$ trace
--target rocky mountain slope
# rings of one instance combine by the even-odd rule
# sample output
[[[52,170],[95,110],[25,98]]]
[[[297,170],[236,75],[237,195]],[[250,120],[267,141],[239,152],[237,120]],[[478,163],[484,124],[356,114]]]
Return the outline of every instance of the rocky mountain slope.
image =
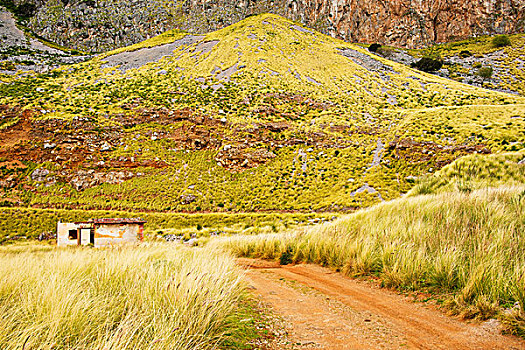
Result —
[[[19,28],[15,16],[8,10],[0,6],[0,74],[8,74],[12,75],[18,72],[29,71],[46,72],[65,64],[77,63],[88,59],[77,52],[73,52],[64,48],[34,37],[29,35]]]
[[[5,205],[30,205],[39,207],[121,209],[169,211],[348,210],[399,196],[410,188],[417,177],[435,171],[462,155],[522,149],[525,145],[525,98],[477,88],[417,71],[370,53],[365,49],[324,35],[275,15],[251,16],[232,26],[204,35],[195,35],[172,31],[139,44],[100,55],[90,61],[24,77],[0,76],[0,142],[1,198]]]
[[[313,1],[297,0],[256,1],[244,0],[215,0],[169,1],[163,0],[141,1],[117,0],[44,0],[17,0],[17,2],[34,4],[36,9],[30,25],[33,30],[48,39],[66,46],[88,51],[102,51],[135,43],[170,29],[176,28],[196,33],[204,33],[222,28],[237,22],[249,15],[270,12],[284,16],[330,35],[347,41],[369,43],[377,42],[390,45],[416,48],[439,42],[445,42],[480,35],[522,32],[524,28],[525,0],[494,1],[426,0],[365,1],[347,0],[339,1],[317,0]]]
[[[490,89],[518,94],[525,95],[525,35],[523,34],[509,36],[510,45],[503,47],[495,47],[492,43],[494,37],[482,37],[459,42],[440,45],[432,48],[444,58],[444,68],[438,72],[439,75],[469,84],[480,86]],[[492,75],[487,78],[480,76],[480,69],[487,68],[492,69]]]
[[[389,47],[381,47],[376,54],[403,64],[409,65],[430,54],[441,58],[443,62],[443,67],[433,74],[468,84],[502,92],[525,95],[525,34],[520,34],[506,36],[486,36],[460,41],[436,45],[420,50],[411,50]],[[502,37],[508,38],[508,45],[501,47],[494,45],[493,41]],[[483,77],[480,73],[485,69],[490,69],[490,76]]]

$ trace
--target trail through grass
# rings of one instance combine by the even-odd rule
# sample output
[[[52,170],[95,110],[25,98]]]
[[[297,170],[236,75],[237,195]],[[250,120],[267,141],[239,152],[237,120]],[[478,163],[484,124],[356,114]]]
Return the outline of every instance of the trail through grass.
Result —
[[[223,245],[238,256],[243,256],[285,260],[285,262],[309,262],[331,267],[351,276],[378,275],[384,286],[407,290],[429,291],[442,296],[451,310],[465,317],[482,319],[498,316],[506,323],[510,332],[525,335],[524,310],[525,300],[525,186],[481,189],[467,193],[461,192],[405,198],[381,204],[342,218],[332,223],[295,231],[287,235],[238,236],[222,241]]]

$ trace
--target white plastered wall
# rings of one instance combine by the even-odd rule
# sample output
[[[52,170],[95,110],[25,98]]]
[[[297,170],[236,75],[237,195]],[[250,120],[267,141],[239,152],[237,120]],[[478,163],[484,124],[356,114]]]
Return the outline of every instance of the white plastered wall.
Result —
[[[95,247],[103,247],[117,244],[130,243],[135,243],[139,242],[139,224],[98,224],[95,228]]]
[[[57,246],[64,246],[77,245],[78,243],[77,239],[71,240],[69,238],[69,230],[77,230],[78,226],[74,223],[64,223],[58,222],[57,225]]]

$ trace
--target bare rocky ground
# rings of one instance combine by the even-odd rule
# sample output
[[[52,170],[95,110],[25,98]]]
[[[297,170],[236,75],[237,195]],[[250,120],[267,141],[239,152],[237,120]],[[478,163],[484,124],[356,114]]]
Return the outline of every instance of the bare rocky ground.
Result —
[[[284,327],[272,346],[265,344],[262,349],[463,349],[525,349],[525,341],[514,337],[501,335],[497,323],[493,320],[485,322],[466,322],[445,315],[432,304],[415,302],[408,297],[380,288],[368,282],[354,280],[325,268],[313,265],[280,266],[279,264],[260,260],[239,259],[238,264],[246,268],[246,279],[253,291],[279,317],[275,327]]]
[[[131,52],[123,52],[108,57],[103,60],[107,63],[103,67],[112,67],[119,66],[120,71],[126,71],[130,69],[135,69],[144,66],[145,64],[157,61],[166,56],[171,55],[176,48],[185,45],[191,45],[203,39],[203,36],[198,36],[188,35],[171,43],[157,46],[150,48],[143,48],[139,50]]]

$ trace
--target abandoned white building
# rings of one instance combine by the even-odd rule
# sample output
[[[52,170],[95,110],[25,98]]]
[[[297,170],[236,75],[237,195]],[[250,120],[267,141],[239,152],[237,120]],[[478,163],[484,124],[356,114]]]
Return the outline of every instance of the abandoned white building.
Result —
[[[139,218],[103,218],[99,219],[93,219],[84,222],[66,223],[58,222],[57,227],[57,246],[83,245],[92,245],[95,247],[103,247],[125,243],[135,243],[143,240],[143,228],[146,221]]]

